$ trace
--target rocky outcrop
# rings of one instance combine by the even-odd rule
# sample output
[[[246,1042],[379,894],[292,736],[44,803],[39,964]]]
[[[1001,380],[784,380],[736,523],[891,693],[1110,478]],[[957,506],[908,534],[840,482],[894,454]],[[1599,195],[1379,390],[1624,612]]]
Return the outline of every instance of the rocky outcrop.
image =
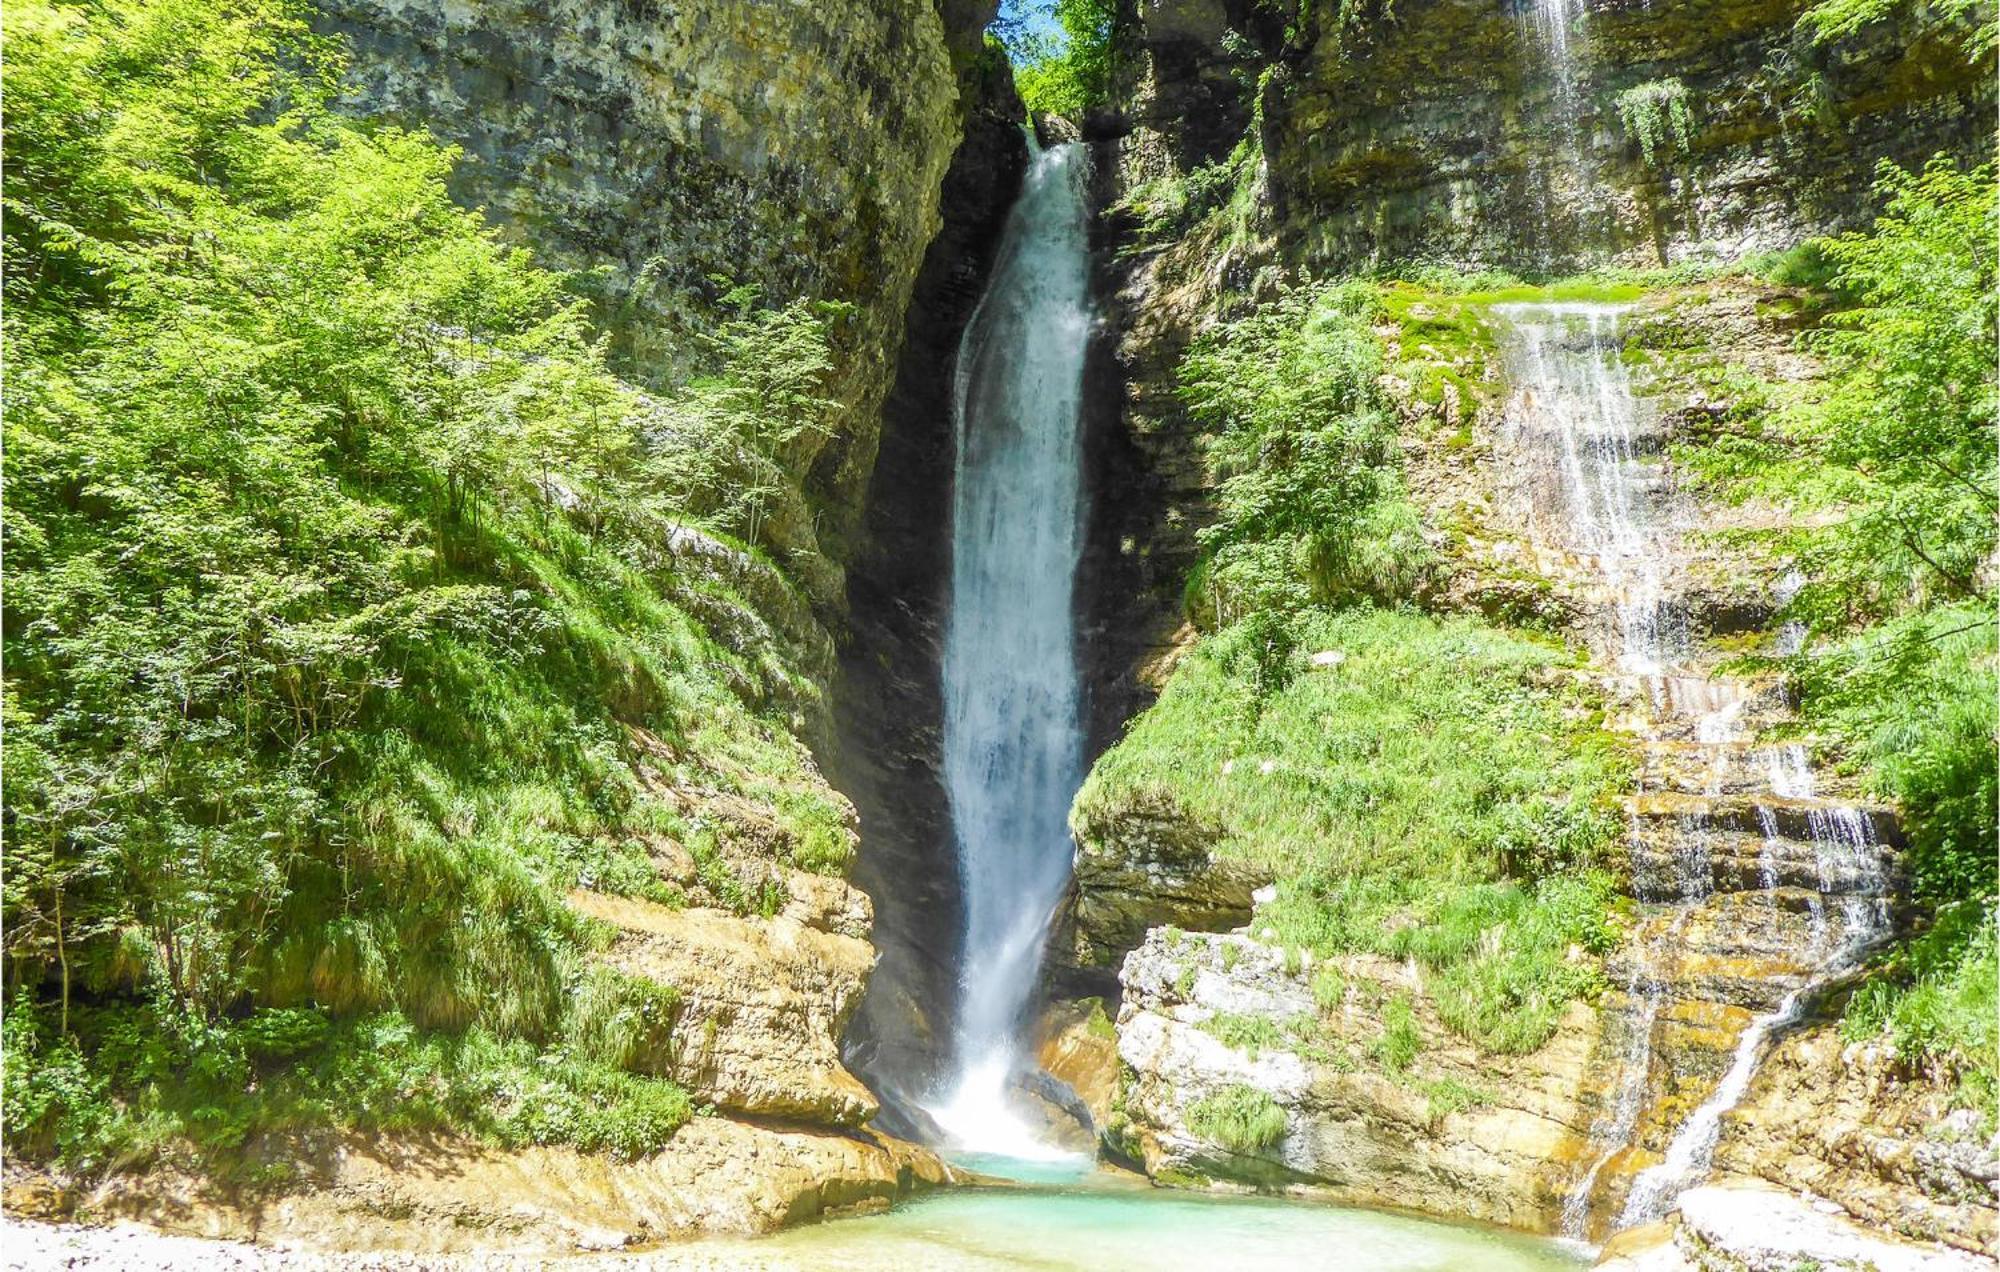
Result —
[[[1199,935],[1156,930],[1124,961],[1117,1051],[1130,1072],[1112,1121],[1111,1140],[1159,1179],[1234,1180],[1336,1200],[1489,1221],[1545,1233],[1555,1227],[1589,1116],[1579,1102],[1595,1038],[1594,1013],[1577,1003],[1552,1043],[1527,1057],[1484,1056],[1448,1033],[1423,1004],[1416,971],[1400,964],[1359,955],[1320,966],[1239,934]],[[1201,1104],[1240,1086],[1264,1094],[1284,1113],[1284,1132],[1258,1148],[1219,1142],[1204,1131]],[[1396,1064],[1380,1058],[1386,1008],[1391,1002],[1409,1005],[1412,1051]],[[1248,1044],[1240,1030],[1245,1020],[1266,1022],[1269,1031]]]
[[[1648,263],[1785,248],[1803,236],[1865,217],[1877,161],[1920,162],[1936,150],[1979,155],[1994,108],[1991,49],[1974,54],[1973,19],[1913,5],[1838,40],[1816,44],[1799,22],[1808,0],[1703,0],[1663,7],[1594,0],[1515,6],[1460,0],[1316,8],[1288,26],[1219,0],[1171,0],[1134,7],[1138,52],[1123,125],[1155,138],[1142,148],[1185,171],[1229,149],[1206,133],[1224,120],[1257,131],[1284,258],[1333,270],[1429,257],[1506,268],[1566,269],[1611,256]],[[1648,154],[1620,96],[1645,87],[1671,94],[1689,114],[1685,146],[1668,137]],[[1169,107],[1191,99],[1215,104],[1181,121]]]
[[[1837,1206],[1766,1186],[1742,1183],[1693,1189],[1681,1196],[1679,1212],[1668,1222],[1648,1226],[1607,1247],[1596,1272],[1799,1272],[1800,1268],[1845,1272],[1991,1272],[1995,1261],[1936,1246],[1901,1240],[1861,1228],[1841,1216]]]
[[[1270,882],[1268,872],[1244,862],[1215,857],[1210,849],[1222,838],[1221,828],[1200,823],[1166,791],[1139,790],[1113,802],[1099,783],[1087,783],[1071,812],[1071,825],[1076,844],[1073,904],[1066,925],[1066,952],[1077,968],[1112,968],[1157,925],[1202,931],[1230,930],[1249,919],[1255,891]]]
[[[295,1164],[313,1186],[279,1193],[236,1191],[209,1178],[162,1173],[116,1176],[89,1188],[73,1188],[46,1176],[9,1174],[5,1198],[9,1216],[48,1219],[83,1217],[96,1224],[133,1220],[170,1232],[318,1251],[402,1252],[446,1256],[500,1255],[536,1264],[571,1253],[614,1251],[670,1239],[729,1233],[757,1233],[809,1219],[880,1208],[949,1178],[943,1163],[923,1149],[869,1133],[768,1127],[718,1118],[699,1118],[680,1129],[667,1151],[633,1163],[551,1147],[504,1150],[466,1141],[345,1140]]]
[[[1054,1003],[1042,1014],[1036,1060],[1042,1072],[1066,1086],[1087,1118],[1086,1128],[1094,1141],[1109,1126],[1119,1085],[1120,1074],[1115,1025],[1104,1011],[1102,1000]]]
[[[635,1062],[634,1068],[674,1079],[699,1099],[730,1112],[834,1126],[859,1126],[875,1114],[878,1102],[840,1063],[840,1042],[875,956],[867,940],[867,902],[861,894],[837,880],[800,875],[796,883],[812,886],[819,895],[794,893],[793,912],[762,920],[706,909],[675,909],[638,899],[579,892],[570,897],[574,909],[615,929],[616,938],[602,957],[619,971],[673,987],[680,1003],[673,1025]]]
[[[1917,1240],[1936,1241],[1990,1256],[2000,1252],[2000,1146],[1985,1132],[1978,1108],[1955,1108],[1947,1087],[1909,1069],[1885,1042],[1845,1043],[1833,1026],[1819,1026],[1786,1037],[1766,1056],[1749,1097],[1734,1112],[1718,1155],[1719,1167],[1822,1199],[1874,1227]]]
[[[1897,1236],[1990,1251],[1995,1223],[1992,1151],[1938,1087],[1870,1048],[1842,1048],[1833,1025],[1842,982],[1825,968],[1827,916],[1841,897],[1896,910],[1902,836],[1891,811],[1860,798],[1847,778],[1823,772],[1804,790],[1778,790],[1771,728],[1790,719],[1784,690],[1774,679],[1704,677],[1700,667],[1772,639],[1768,582],[1783,571],[1736,535],[1663,539],[1661,585],[1692,639],[1674,674],[1643,683],[1605,668],[1549,673],[1588,680],[1609,728],[1635,736],[1636,790],[1620,817],[1631,829],[1622,865],[1642,903],[1621,907],[1625,939],[1605,960],[1606,990],[1570,1007],[1551,1043],[1527,1057],[1481,1055],[1433,1019],[1418,968],[1353,957],[1326,968],[1260,944],[1248,890],[1237,913],[1189,906],[1221,838],[1166,801],[1108,806],[1088,784],[1073,813],[1078,840],[1077,957],[1116,962],[1120,945],[1145,932],[1123,963],[1118,1053],[1128,1071],[1107,1143],[1169,1182],[1229,1181],[1602,1237],[1619,1223],[1633,1178],[1656,1163],[1760,1033],[1790,1003],[1741,1103],[1720,1122],[1715,1175],[1761,1178],[1829,1206],[1893,1248]],[[1483,609],[1510,584],[1534,605],[1495,616],[1554,628],[1603,648],[1606,585],[1544,522],[1549,499],[1499,408],[1500,360],[1475,331],[1459,371],[1465,393],[1424,407],[1405,391],[1409,485],[1450,562],[1442,603]],[[1711,397],[1718,370],[1783,384],[1812,374],[1795,347],[1796,311],[1781,290],[1728,280],[1652,294],[1627,313],[1627,364],[1657,400],[1640,427],[1639,451],[1650,459],[1676,437],[1732,424],[1734,403]],[[1693,487],[1673,524],[1755,533],[1782,514],[1754,502],[1716,509]],[[1459,320],[1447,302],[1388,333],[1399,375],[1439,352],[1425,340]],[[1226,1098],[1279,1117],[1283,1130],[1262,1144],[1239,1142],[1204,1104]],[[1846,855],[1822,843],[1836,814],[1868,850]],[[1394,1013],[1409,1058],[1396,1063],[1376,1049]],[[1696,722],[1717,712],[1741,732],[1720,744]],[[1244,933],[1194,936],[1165,926],[1222,927],[1249,921]],[[1686,887],[1663,905],[1656,880],[1685,875]],[[1670,1228],[1648,1257],[1679,1258]]]
[[[355,53],[345,97],[355,110],[428,128],[463,151],[452,178],[459,196],[486,209],[499,227],[592,288],[629,371],[642,380],[665,381],[690,366],[728,285],[752,285],[779,302],[801,297],[854,305],[835,333],[840,426],[814,462],[812,490],[824,516],[796,533],[837,561],[849,553],[876,453],[879,408],[889,387],[913,285],[939,221],[940,188],[962,127],[954,63],[992,5],[936,0],[834,0],[806,5],[724,0],[695,4],[568,0],[532,5],[516,0],[319,0],[320,26],[347,39]],[[822,605],[838,602],[837,574],[800,580]]]

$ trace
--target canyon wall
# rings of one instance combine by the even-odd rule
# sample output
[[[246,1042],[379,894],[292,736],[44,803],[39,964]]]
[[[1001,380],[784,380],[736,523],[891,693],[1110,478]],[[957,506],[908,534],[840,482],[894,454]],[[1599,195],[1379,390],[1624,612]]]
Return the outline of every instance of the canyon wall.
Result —
[[[354,111],[429,130],[461,149],[455,192],[593,293],[628,374],[664,383],[700,364],[701,343],[730,287],[754,286],[776,304],[804,298],[854,306],[836,328],[838,428],[821,442],[813,467],[814,524],[788,527],[786,548],[812,548],[838,563],[853,553],[877,448],[881,407],[895,373],[909,301],[928,246],[940,227],[941,186],[969,112],[958,82],[980,58],[982,30],[995,5],[974,0],[837,0],[833,3],[682,3],[675,0],[476,0],[321,0],[321,28],[348,39],[355,55],[345,96]],[[842,584],[835,567],[797,579],[820,607],[838,607]]]
[[[1100,744],[1115,738],[1192,642],[1182,597],[1212,493],[1174,372],[1187,345],[1218,321],[1271,298],[1283,274],[1505,271],[1531,280],[1606,265],[1639,270],[1771,253],[1872,220],[1877,165],[1919,166],[1940,151],[1974,164],[1989,156],[1995,99],[1991,49],[1972,55],[1971,25],[1917,6],[1823,44],[1808,37],[1798,0],[1704,0],[1676,6],[1605,0],[1537,5],[1454,0],[1310,7],[1303,17],[1236,0],[1145,0],[1121,10],[1124,57],[1113,102],[1084,123],[1101,156],[1100,288],[1111,328],[1097,396],[1109,406],[1096,453],[1106,455],[1081,603]],[[1279,965],[1254,939],[1253,894],[1265,880],[1210,852],[1218,833],[1139,799],[1115,808],[1086,798],[1074,809],[1079,881],[1054,952],[1057,989],[1117,999],[1120,1104],[1098,1120],[1107,1146],[1167,1180],[1226,1180],[1556,1229],[1616,1083],[1593,1043],[1620,1009],[1573,1011],[1548,1047],[1527,1057],[1476,1057],[1418,1011],[1426,1059],[1400,1080],[1370,1067],[1364,1050],[1384,1029],[1380,1007],[1415,970],[1360,958],[1338,972],[1352,988],[1336,1011],[1311,1001],[1306,970]],[[1808,1006],[1808,1022],[1780,1046],[1722,1136],[1719,1169],[1836,1199],[1858,1219],[1990,1254],[1996,1233],[1991,1153],[1952,1119],[1949,1085],[1840,1045],[1837,992]],[[1485,550],[1494,491],[1489,412],[1454,385],[1437,401],[1405,399],[1407,479],[1449,561],[1435,604],[1589,636],[1598,605],[1560,569]],[[1779,381],[1814,373],[1797,359],[1795,305],[1772,291],[1697,283],[1677,295],[1661,276],[1647,305],[1695,349]],[[1774,603],[1750,564],[1703,557],[1671,581],[1676,597],[1719,644],[1768,625]],[[1732,1007],[1674,1023],[1668,1057],[1646,1078],[1680,1112],[1720,1075],[1745,1014]],[[1224,1150],[1191,1129],[1188,1114],[1203,1098],[1246,1086],[1270,1093],[1287,1117],[1287,1134],[1268,1150]],[[1205,1027],[1238,1016],[1314,1019],[1341,1044],[1230,1046]],[[1653,90],[1682,102],[1691,127],[1645,152],[1628,109]],[[1663,448],[1721,406],[1662,374]],[[1489,377],[1443,347],[1403,349],[1465,381]],[[1651,1123],[1611,1179],[1656,1159],[1665,1138]],[[1564,67],[1536,10],[1561,11],[1572,35]],[[1821,1106],[1841,1116],[1808,1131]],[[1498,1094],[1465,1104],[1465,1087]]]

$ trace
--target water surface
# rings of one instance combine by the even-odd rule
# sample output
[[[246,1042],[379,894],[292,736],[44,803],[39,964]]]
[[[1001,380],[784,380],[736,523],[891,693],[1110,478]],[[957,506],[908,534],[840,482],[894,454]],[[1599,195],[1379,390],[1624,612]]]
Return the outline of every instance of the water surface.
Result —
[[[1021,1268],[1063,1272],[1339,1269],[1344,1272],[1568,1272],[1586,1266],[1579,1254],[1556,1242],[1505,1232],[1356,1209],[1272,1199],[1172,1192],[1136,1184],[1122,1187],[974,1188],[941,1192],[883,1214],[793,1229],[770,1237],[704,1247],[729,1265],[822,1270],[890,1268],[942,1272]]]

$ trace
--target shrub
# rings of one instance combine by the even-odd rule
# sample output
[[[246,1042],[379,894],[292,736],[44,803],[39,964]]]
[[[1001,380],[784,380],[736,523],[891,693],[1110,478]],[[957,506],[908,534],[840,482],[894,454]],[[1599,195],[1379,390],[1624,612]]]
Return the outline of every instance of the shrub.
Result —
[[[1393,418],[1376,385],[1383,357],[1370,323],[1379,303],[1372,285],[1288,286],[1277,298],[1196,341],[1179,366],[1180,393],[1203,430],[1208,467],[1217,489],[1217,521],[1199,533],[1206,558],[1190,596],[1198,623],[1218,628],[1261,614],[1372,597],[1388,601],[1412,594],[1428,579],[1432,557],[1401,489]]]

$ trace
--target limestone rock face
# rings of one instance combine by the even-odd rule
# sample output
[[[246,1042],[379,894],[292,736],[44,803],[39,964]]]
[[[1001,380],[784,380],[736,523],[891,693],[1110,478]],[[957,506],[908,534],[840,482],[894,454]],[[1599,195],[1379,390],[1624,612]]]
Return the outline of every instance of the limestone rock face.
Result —
[[[1149,928],[1164,926],[1213,931],[1237,926],[1250,916],[1254,891],[1270,881],[1266,873],[1245,863],[1214,858],[1209,849],[1221,836],[1218,829],[1197,824],[1169,795],[1141,795],[1113,805],[1093,797],[1094,787],[1087,786],[1071,814],[1076,844],[1072,955],[1078,967],[1113,966],[1124,951],[1138,944]]]
[[[878,409],[888,388],[914,279],[939,221],[939,186],[962,130],[951,44],[977,38],[982,4],[923,0],[628,2],[618,0],[319,0],[320,26],[349,40],[354,53],[346,97],[354,110],[428,128],[464,151],[453,180],[460,196],[487,208],[500,227],[558,266],[583,272],[599,292],[618,347],[640,379],[670,379],[699,349],[721,289],[710,276],[759,287],[774,301],[802,297],[853,303],[852,317],[839,324],[835,394],[847,410],[814,467],[816,490],[831,515],[818,545],[843,558],[875,456]],[[838,589],[838,579],[804,580],[823,603]]]
[[[1237,935],[1154,933],[1125,959],[1117,1049],[1131,1073],[1113,1118],[1112,1138],[1156,1176],[1244,1181],[1352,1203],[1393,1206],[1547,1232],[1555,1225],[1588,1119],[1578,1103],[1595,1037],[1594,1013],[1578,1004],[1549,1045],[1527,1057],[1484,1057],[1446,1032],[1418,1001],[1413,1018],[1422,1044],[1407,1069],[1392,1070],[1374,1056],[1387,1004],[1410,994],[1413,971],[1370,956],[1342,959],[1336,969],[1343,986],[1338,1002],[1324,1007],[1309,987],[1311,961],[1289,970],[1282,952]],[[1203,1100],[1240,1085],[1266,1093],[1285,1114],[1286,1132],[1262,1150],[1231,1149],[1204,1138],[1195,1109]],[[1276,1040],[1245,1048],[1224,1040],[1229,1021],[1246,1017],[1272,1022]]]
[[[605,957],[618,970],[671,986],[680,993],[680,1008],[669,1038],[646,1059],[643,1068],[678,1081],[696,1097],[726,1111],[834,1126],[859,1126],[875,1113],[878,1102],[841,1063],[840,1041],[875,957],[866,939],[866,899],[839,881],[819,878],[810,901],[794,900],[798,912],[760,920],[707,909],[677,910],[641,900],[581,892],[571,895],[574,909],[614,926],[619,934]],[[850,920],[858,909],[859,933]],[[842,894],[830,905],[826,893]],[[815,918],[832,928],[810,925]]]
[[[1994,1260],[1865,1230],[1842,1217],[1830,1202],[1813,1203],[1795,1194],[1767,1186],[1741,1183],[1695,1188],[1681,1195],[1678,1222],[1633,1231],[1645,1240],[1622,1240],[1607,1246],[1597,1272],[1794,1272],[1805,1268],[1861,1272],[1980,1272],[1996,1267]]]
[[[1974,154],[1993,111],[1992,63],[1967,56],[1971,27],[1906,20],[1877,23],[1841,41],[1816,46],[1797,26],[1805,0],[1694,0],[1666,7],[1587,0],[1560,6],[1568,32],[1566,64],[1536,24],[1534,6],[1499,6],[1479,0],[1427,0],[1395,6],[1394,19],[1325,30],[1300,51],[1288,90],[1265,98],[1266,139],[1282,233],[1304,258],[1346,265],[1423,256],[1562,269],[1607,256],[1661,263],[1782,248],[1813,232],[1867,215],[1874,166],[1882,158],[1918,164],[1939,148]],[[1685,148],[1668,141],[1648,160],[1619,104],[1622,94],[1668,81],[1678,85],[1692,125]]]
[[[1905,1069],[1886,1043],[1844,1044],[1833,1026],[1805,1030],[1781,1041],[1765,1059],[1748,1099],[1734,1113],[1717,1159],[1721,1167],[1823,1198],[1877,1227],[1990,1255],[2000,1250],[2000,1145],[1981,1135],[1975,1110],[1951,1111],[1948,1091]]]
[[[1054,1003],[1043,1013],[1036,1059],[1043,1072],[1066,1085],[1089,1116],[1092,1131],[1101,1132],[1110,1122],[1119,1079],[1119,1063],[1115,1030],[1100,1001],[1090,1000],[1080,1003]]]

